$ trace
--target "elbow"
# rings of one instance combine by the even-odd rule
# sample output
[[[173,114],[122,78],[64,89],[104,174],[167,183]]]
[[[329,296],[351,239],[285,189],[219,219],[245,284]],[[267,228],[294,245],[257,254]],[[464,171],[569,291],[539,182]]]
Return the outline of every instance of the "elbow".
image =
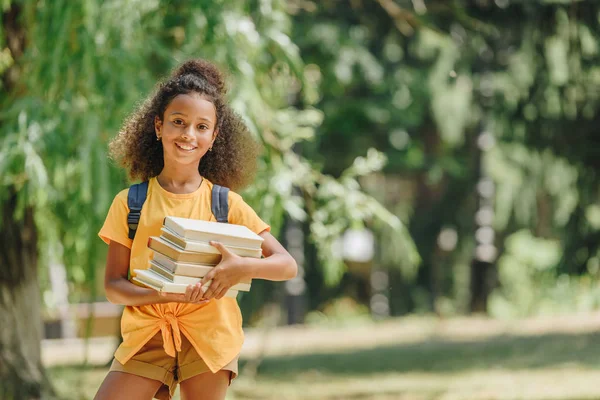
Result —
[[[105,291],[105,295],[108,301],[113,304],[119,305],[123,304],[121,303],[123,302],[119,301],[119,297],[114,288],[114,282],[112,281],[105,281],[104,287]]]
[[[289,261],[287,271],[286,281],[297,277],[298,271],[298,266],[296,261],[293,257],[289,256]]]
[[[105,288],[105,294],[108,301],[109,302],[113,304],[117,304],[118,306],[119,302],[116,299],[113,292],[106,287]]]

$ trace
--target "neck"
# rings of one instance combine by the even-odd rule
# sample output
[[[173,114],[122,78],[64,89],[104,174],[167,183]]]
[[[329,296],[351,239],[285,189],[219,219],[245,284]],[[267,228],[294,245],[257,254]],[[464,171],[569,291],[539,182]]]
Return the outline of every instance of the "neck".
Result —
[[[157,180],[161,187],[170,192],[180,194],[194,192],[200,185],[203,179],[199,172],[197,167],[194,168],[189,166],[171,166],[165,165],[160,173],[157,177]]]

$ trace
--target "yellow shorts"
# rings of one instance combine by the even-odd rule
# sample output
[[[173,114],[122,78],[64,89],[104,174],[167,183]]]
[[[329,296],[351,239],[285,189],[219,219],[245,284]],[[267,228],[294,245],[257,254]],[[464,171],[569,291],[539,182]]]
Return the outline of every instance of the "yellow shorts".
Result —
[[[210,372],[210,370],[184,335],[182,335],[182,351],[177,353],[175,358],[166,354],[163,348],[163,341],[160,331],[154,336],[129,360],[124,365],[115,359],[111,366],[110,371],[123,372],[156,380],[164,383],[154,396],[160,400],[167,400],[172,397],[178,383],[202,373]],[[221,369],[230,371],[230,383],[238,374],[238,356],[232,361]]]

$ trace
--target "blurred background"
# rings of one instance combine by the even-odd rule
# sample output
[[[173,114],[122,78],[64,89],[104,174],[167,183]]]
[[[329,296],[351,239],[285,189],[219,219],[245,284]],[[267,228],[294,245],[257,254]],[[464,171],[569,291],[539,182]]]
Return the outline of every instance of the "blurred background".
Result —
[[[300,264],[299,277],[285,283],[255,282],[252,292],[239,296],[246,333],[240,376],[230,389],[227,399],[600,399],[600,284],[600,205],[599,201],[600,137],[600,2],[576,0],[236,0],[220,1],[104,0],[0,0],[0,262],[0,399],[91,399],[105,375],[119,340],[120,307],[107,302],[102,289],[106,248],[97,235],[114,195],[131,183],[107,156],[107,143],[118,131],[125,117],[175,65],[193,56],[212,60],[228,71],[231,102],[263,147],[256,183],[241,192]]]

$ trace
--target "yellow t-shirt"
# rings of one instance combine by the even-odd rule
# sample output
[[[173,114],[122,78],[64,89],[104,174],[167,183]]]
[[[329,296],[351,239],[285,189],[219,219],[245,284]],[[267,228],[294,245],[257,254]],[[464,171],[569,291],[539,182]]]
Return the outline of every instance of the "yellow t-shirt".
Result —
[[[122,343],[116,351],[115,358],[124,365],[145,343],[161,330],[165,352],[171,356],[181,349],[181,333],[184,334],[213,373],[219,370],[240,353],[244,337],[242,329],[242,316],[236,299],[224,297],[219,300],[214,299],[203,305],[180,303],[157,304],[125,307],[121,321]],[[134,269],[147,269],[153,252],[147,247],[148,237],[159,236],[164,217],[171,216],[216,221],[211,211],[211,193],[213,184],[205,178],[195,192],[187,194],[177,194],[171,193],[162,188],[155,178],[150,178],[148,188],[147,197],[142,209],[137,231],[134,241],[128,238],[127,216],[129,211],[127,204],[128,189],[121,191],[114,199],[99,235],[108,245],[113,240],[131,249],[130,270],[132,277]],[[228,223],[244,225],[256,233],[270,230],[270,226],[261,220],[250,206],[245,203],[240,195],[230,190]]]

